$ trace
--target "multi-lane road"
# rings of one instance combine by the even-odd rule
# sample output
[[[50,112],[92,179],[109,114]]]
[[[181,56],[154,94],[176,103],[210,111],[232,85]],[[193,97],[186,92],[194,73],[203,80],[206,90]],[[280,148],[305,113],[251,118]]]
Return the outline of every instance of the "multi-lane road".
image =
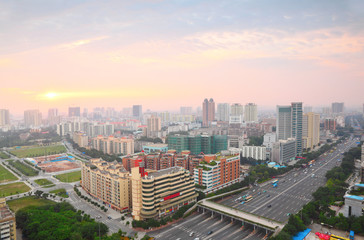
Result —
[[[330,169],[341,164],[342,153],[347,151],[351,148],[356,146],[357,139],[350,139],[338,145],[332,153],[326,153],[318,158],[312,167],[304,168],[290,172],[284,176],[254,187],[245,192],[224,199],[218,203],[242,211],[247,212],[279,222],[284,223],[288,220],[290,214],[295,214],[306,204],[312,200],[312,193],[316,191],[319,187],[325,185],[326,181],[325,175]],[[212,217],[211,213],[205,214],[201,214],[197,213],[177,223],[162,229],[147,233],[159,240],[176,239],[192,239],[196,238],[203,239],[245,239],[243,240],[263,239],[266,233],[260,230],[254,231],[250,228],[243,228],[240,222],[231,222],[229,218],[221,219],[220,216]],[[251,195],[254,199],[243,204],[237,199],[244,195]],[[278,186],[274,189],[271,183],[274,180],[278,180]],[[212,233],[208,234],[211,230]]]
[[[356,145],[356,140],[353,139],[338,145],[336,150],[318,158],[312,167],[304,168],[294,171],[292,171],[283,177],[273,179],[263,186],[257,186],[245,192],[230,197],[219,202],[221,204],[246,212],[252,213],[275,221],[285,223],[288,219],[290,214],[297,213],[303,206],[313,199],[312,193],[325,184],[326,180],[325,176],[327,172],[334,167],[340,165],[343,156],[341,152],[345,152]],[[242,200],[237,199],[244,195],[250,195],[254,198],[250,201],[242,204]],[[271,183],[275,180],[278,180],[278,186],[274,188]]]

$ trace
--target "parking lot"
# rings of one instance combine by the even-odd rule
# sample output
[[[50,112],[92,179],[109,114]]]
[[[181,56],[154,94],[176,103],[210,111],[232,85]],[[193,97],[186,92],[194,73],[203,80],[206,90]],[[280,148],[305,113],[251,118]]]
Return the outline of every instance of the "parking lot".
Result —
[[[325,173],[334,167],[340,165],[342,157],[342,153],[357,145],[355,140],[351,140],[348,144],[342,144],[338,145],[336,150],[333,152],[318,158],[312,167],[304,168],[291,172],[284,177],[273,179],[263,186],[255,186],[248,191],[226,198],[218,203],[243,211],[251,213],[273,220],[283,223],[287,221],[290,215],[298,212],[303,206],[313,199],[311,194],[326,183]],[[245,195],[252,195],[252,200],[247,203],[237,199]],[[273,187],[272,183],[275,179],[279,181],[277,187]]]

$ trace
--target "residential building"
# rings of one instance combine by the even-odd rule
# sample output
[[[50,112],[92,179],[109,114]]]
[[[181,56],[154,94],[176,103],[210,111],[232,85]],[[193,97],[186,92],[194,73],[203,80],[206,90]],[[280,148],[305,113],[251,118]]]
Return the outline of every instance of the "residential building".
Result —
[[[11,211],[6,203],[6,199],[4,198],[0,198],[0,230],[1,228],[0,235],[0,239],[3,240],[15,240],[17,239],[16,234],[16,223],[15,214]]]
[[[217,110],[216,119],[217,121],[221,121],[228,122],[229,121],[230,111],[230,104],[226,103],[219,103],[217,106]]]
[[[332,102],[332,106],[331,110],[333,114],[343,113],[344,111],[344,103],[342,102],[334,102],[333,104]]]
[[[183,151],[184,150],[188,150],[188,137],[187,135],[183,135],[175,134],[177,135],[168,136],[167,143],[168,143],[168,147],[171,151],[171,149],[175,150],[179,153]]]
[[[203,127],[207,127],[210,126],[211,122],[213,122],[215,119],[215,103],[213,99],[211,97],[210,100],[206,99],[204,101],[202,106],[203,110]]]
[[[292,137],[292,110],[291,106],[277,106],[277,122],[276,126],[277,140],[285,140]]]
[[[131,170],[134,166],[135,167],[139,166],[141,162],[145,162],[145,160],[146,156],[142,154],[140,155],[136,155],[132,156],[128,155],[128,156],[122,158],[122,163],[124,168],[129,172],[131,172]]]
[[[184,167],[182,168],[189,170],[189,155],[187,154],[179,153],[181,154],[176,154],[174,160],[174,166]]]
[[[95,149],[103,152],[109,154],[124,155],[133,154],[134,152],[134,140],[129,138],[116,138],[111,136],[107,137],[99,136],[91,139],[91,147]]]
[[[193,178],[186,169],[177,166],[157,171],[146,171],[143,165],[138,167],[132,168],[131,172],[132,178],[132,204],[133,208],[132,213],[133,219],[138,220],[144,220],[152,218],[158,218],[170,215],[181,207],[190,203],[196,202],[198,194],[196,193]]]
[[[134,118],[140,120],[142,120],[142,105],[133,105],[132,109],[133,115]]]
[[[68,112],[68,116],[71,117],[80,117],[81,115],[80,107],[69,107]]]
[[[154,137],[158,137],[158,132],[162,131],[161,130],[161,119],[160,117],[152,116],[151,117],[147,119],[147,137],[154,138]]]
[[[320,115],[312,112],[303,115],[303,137],[304,141],[303,148],[310,149],[312,150],[315,147],[319,144],[320,140]]]
[[[256,160],[264,160],[264,162],[267,158],[266,147],[258,146],[242,146],[241,149],[241,156],[247,158],[252,158]]]
[[[3,126],[10,125],[10,117],[9,110],[7,109],[0,109],[0,126]]]
[[[177,153],[181,153],[184,150],[189,150],[193,154],[198,154],[202,153],[207,154],[214,154],[222,151],[227,149],[228,144],[227,135],[215,135],[211,136],[207,135],[197,135],[193,136],[181,135],[172,135],[174,136],[169,136],[167,140],[168,144],[168,148],[171,150],[176,150]]]
[[[292,112],[292,138],[295,138],[296,140],[296,154],[297,156],[301,156],[302,154],[302,119],[303,115],[302,102],[294,102],[291,104]]]
[[[336,120],[332,118],[326,118],[324,121],[324,129],[327,130],[332,131],[336,131]]]
[[[116,161],[112,162],[108,162],[104,161],[100,158],[101,159],[90,159],[88,163],[82,162],[81,176],[82,178],[81,185],[84,190],[94,197],[110,206],[113,209],[121,211],[126,210],[130,210],[132,205],[131,196],[131,177],[129,172],[125,170],[122,164]]]
[[[194,183],[203,186],[205,186],[207,191],[212,191],[219,187],[223,187],[237,182],[239,181],[240,173],[240,155],[230,155],[228,156],[216,156],[212,159],[205,158],[201,161],[197,167],[193,169],[194,179]]]
[[[286,140],[280,140],[277,142],[273,144],[272,152],[271,157],[271,161],[277,162],[281,164],[286,163],[296,157],[296,142],[294,138],[290,138]]]
[[[160,155],[159,164],[159,168],[157,170],[165,169],[173,167],[175,162],[174,160],[175,154],[171,153],[161,153]]]
[[[40,127],[42,123],[42,114],[38,111],[40,110],[27,110],[25,111],[24,112],[24,121],[25,127]]]
[[[149,155],[145,156],[145,165],[144,165],[146,169],[155,170],[159,170],[160,168],[160,153],[153,153],[151,154],[147,154]]]
[[[244,118],[244,122],[258,122],[258,118],[257,105],[253,103],[249,103],[245,105],[245,111]]]
[[[266,133],[263,138],[263,146],[264,146],[268,149],[266,150],[271,150],[273,146],[273,142],[274,144],[277,140],[277,135],[274,133]]]
[[[59,124],[61,120],[61,116],[58,115],[58,109],[56,108],[52,108],[48,110],[48,124],[50,125],[54,125]]]
[[[77,144],[78,144],[79,147],[88,147],[89,144],[88,137],[85,133],[81,132],[74,132],[73,135],[73,141]]]
[[[232,124],[239,124],[243,122],[243,106],[239,103],[235,103],[231,105],[230,110],[230,116],[229,123]]]

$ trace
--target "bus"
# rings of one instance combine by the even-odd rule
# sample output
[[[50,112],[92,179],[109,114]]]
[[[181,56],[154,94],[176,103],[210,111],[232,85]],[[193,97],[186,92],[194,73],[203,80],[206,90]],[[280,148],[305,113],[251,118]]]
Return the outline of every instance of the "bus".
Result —
[[[274,184],[275,184],[279,182],[279,180],[275,180],[271,183]]]
[[[247,195],[245,202],[249,202],[249,201],[253,200],[253,198],[250,194],[248,197]]]
[[[331,234],[330,239],[331,240],[351,240],[349,239],[344,237],[336,236],[338,235]]]

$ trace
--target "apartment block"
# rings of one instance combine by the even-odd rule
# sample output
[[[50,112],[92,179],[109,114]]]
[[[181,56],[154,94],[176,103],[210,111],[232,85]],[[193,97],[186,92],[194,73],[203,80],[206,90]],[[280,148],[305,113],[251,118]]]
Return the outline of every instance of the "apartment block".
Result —
[[[224,187],[230,184],[235,183],[239,181],[240,173],[240,155],[230,155],[228,156],[216,156],[212,159],[207,159],[209,158],[203,159],[200,163],[194,170],[194,180],[195,184],[199,184],[200,185],[205,186],[207,191],[211,191],[219,187]]]
[[[105,161],[101,159],[91,159],[90,162],[86,163],[83,162],[81,172],[82,178],[81,185],[83,189],[91,195],[99,200],[108,204],[112,208],[116,210],[122,211],[126,210],[131,209],[131,177],[129,172],[124,168],[122,164],[115,161],[110,163]]]
[[[10,114],[8,109],[0,109],[0,126],[3,126],[10,125]]]
[[[73,141],[81,147],[87,147],[89,144],[88,137],[85,133],[81,132],[74,132],[73,135]]]
[[[135,220],[144,220],[152,218],[158,218],[170,215],[181,207],[190,203],[196,202],[198,194],[196,193],[193,178],[186,169],[177,166],[157,171],[146,171],[142,165],[138,167],[132,168],[132,204],[133,206],[132,215]]]
[[[266,151],[266,147],[256,146],[242,146],[241,149],[241,156],[247,158],[252,158],[256,160],[266,160],[267,156]]]
[[[326,118],[324,121],[324,129],[326,130],[335,131],[336,129],[336,120],[332,118]]]
[[[122,159],[122,163],[125,169],[129,172],[131,171],[131,168],[136,167],[140,165],[140,163],[145,161],[145,155],[138,155],[134,156],[127,156],[123,158]]]
[[[16,240],[16,225],[15,214],[11,211],[6,203],[6,199],[4,198],[0,198],[0,239],[3,240]]]
[[[278,140],[280,141],[273,144],[272,155],[271,159],[272,161],[280,163],[280,164],[285,163],[296,157],[296,141],[294,138],[290,138],[286,140]]]
[[[91,140],[91,144],[92,148],[96,149],[105,153],[110,154],[123,155],[134,154],[134,140],[129,138],[116,138],[111,136],[107,137],[99,136],[97,137],[96,137]]]

